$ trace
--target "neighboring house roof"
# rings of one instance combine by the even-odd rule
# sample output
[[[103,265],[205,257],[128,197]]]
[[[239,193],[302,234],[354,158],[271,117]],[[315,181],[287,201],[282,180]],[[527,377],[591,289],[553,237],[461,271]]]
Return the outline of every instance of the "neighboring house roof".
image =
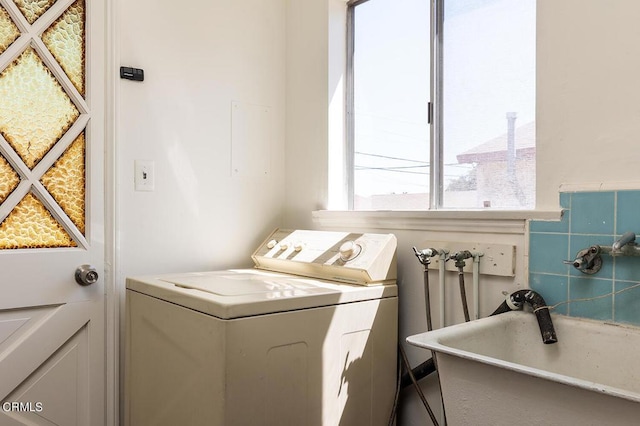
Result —
[[[507,155],[507,132],[497,137],[481,144],[456,156],[459,163],[482,163],[500,161],[506,161]],[[523,125],[515,129],[515,139],[516,157],[519,158],[535,155],[535,121]]]

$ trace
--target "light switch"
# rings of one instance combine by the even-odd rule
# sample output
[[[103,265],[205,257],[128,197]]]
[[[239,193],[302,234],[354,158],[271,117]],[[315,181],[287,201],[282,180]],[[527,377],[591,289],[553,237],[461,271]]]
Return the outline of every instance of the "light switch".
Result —
[[[134,160],[134,171],[135,175],[134,179],[135,189],[137,191],[154,191],[155,179],[154,162],[149,160]]]

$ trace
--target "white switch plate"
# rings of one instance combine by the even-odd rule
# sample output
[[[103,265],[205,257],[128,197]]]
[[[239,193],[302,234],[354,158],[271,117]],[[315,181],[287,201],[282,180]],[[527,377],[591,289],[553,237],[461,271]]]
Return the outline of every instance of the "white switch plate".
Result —
[[[154,191],[155,181],[154,161],[146,160],[135,160],[134,163],[134,182],[136,191]]]

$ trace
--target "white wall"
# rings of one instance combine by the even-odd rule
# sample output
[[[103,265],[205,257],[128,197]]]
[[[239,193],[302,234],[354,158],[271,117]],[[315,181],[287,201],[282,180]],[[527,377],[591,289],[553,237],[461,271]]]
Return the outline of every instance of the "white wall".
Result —
[[[119,80],[117,105],[118,113],[117,131],[119,268],[121,277],[140,274],[250,266],[250,253],[272,229],[281,225],[284,195],[285,77],[285,0],[201,1],[181,2],[151,0],[123,1],[118,4],[119,47],[120,65],[144,68],[145,82]],[[232,141],[238,147],[238,135],[232,135],[232,100],[247,105],[268,106],[272,133],[267,141],[270,163],[267,175],[255,176],[250,172],[237,176],[231,172]],[[155,160],[155,192],[135,192],[133,181],[135,159]]]
[[[125,277],[146,274],[210,270],[253,265],[249,256],[271,230],[282,225],[284,200],[285,78],[285,0],[198,0],[178,3],[166,0],[122,0],[117,3],[116,17],[117,29],[116,57],[118,65],[144,68],[145,82],[119,80],[116,89],[116,139],[117,189],[116,200],[117,264],[116,284],[123,308]],[[232,102],[240,102],[243,110],[253,110],[252,104],[270,107],[263,132],[246,139],[232,132]],[[251,160],[245,161],[242,173],[231,173],[233,147],[254,149],[255,144],[267,147],[268,174],[253,175]],[[135,159],[155,161],[155,192],[135,192],[133,177]],[[120,330],[124,327],[122,308]]]
[[[640,177],[637,173],[637,160],[640,156],[640,145],[636,142],[640,131],[640,43],[640,28],[637,24],[640,17],[640,3],[626,0],[601,1],[597,0],[538,0],[537,125],[538,205],[543,208],[557,205],[557,190],[560,184],[607,183],[613,187],[621,185],[639,188]]]
[[[287,97],[286,138],[286,194],[285,213],[287,228],[310,228],[311,211],[325,207],[328,194],[327,182],[328,96],[327,84],[328,80],[328,12],[326,0],[287,0],[287,69],[286,89]]]
[[[558,190],[561,185],[640,188],[636,162],[640,155],[640,146],[635,139],[640,132],[640,32],[640,3],[627,0],[538,0],[537,109],[537,209],[542,210],[558,210]],[[481,218],[445,220],[440,215],[404,216],[395,222],[384,214],[346,215],[317,215],[315,222],[311,212],[329,206],[327,156],[332,150],[327,139],[328,129],[334,128],[327,114],[330,99],[334,98],[337,78],[322,72],[330,66],[333,44],[325,45],[330,38],[327,32],[341,0],[291,1],[288,7],[305,25],[287,23],[288,53],[287,72],[306,76],[305,85],[287,81],[287,177],[310,176],[312,185],[297,181],[287,185],[285,226],[298,227],[344,228],[396,233],[399,239],[398,258],[400,297],[400,338],[425,330],[421,269],[411,250],[412,246],[440,240],[504,243],[516,245],[516,276],[512,279],[483,277],[481,281],[481,315],[486,315],[502,301],[502,290],[510,292],[527,284],[526,238],[523,219],[521,232],[504,232],[497,224]],[[400,414],[402,425],[428,425],[428,417],[410,390]],[[461,321],[458,295],[454,288],[446,306],[452,321]],[[427,355],[408,347],[412,365],[423,361]],[[427,386],[434,406],[438,402],[433,383]],[[474,230],[471,225],[475,220],[484,229]]]

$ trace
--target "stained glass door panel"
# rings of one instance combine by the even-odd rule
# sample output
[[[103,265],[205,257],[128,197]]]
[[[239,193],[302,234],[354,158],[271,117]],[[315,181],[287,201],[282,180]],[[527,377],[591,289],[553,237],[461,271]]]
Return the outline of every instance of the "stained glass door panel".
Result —
[[[53,20],[47,14],[53,12],[54,0],[14,0],[19,14],[12,16],[4,7],[0,8],[0,50],[5,57],[11,56],[11,60],[0,72],[0,173],[3,178],[0,189],[0,250],[69,247],[88,247],[85,235],[85,129],[90,112],[85,100],[85,0],[77,0],[70,4]]]

